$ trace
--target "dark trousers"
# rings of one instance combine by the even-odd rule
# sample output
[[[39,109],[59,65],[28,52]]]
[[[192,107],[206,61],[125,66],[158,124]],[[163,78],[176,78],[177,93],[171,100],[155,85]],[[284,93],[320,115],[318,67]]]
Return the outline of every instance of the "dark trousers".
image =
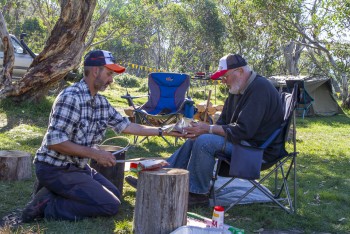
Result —
[[[36,164],[36,174],[40,184],[48,189],[52,194],[51,198],[45,209],[45,218],[50,219],[73,220],[78,220],[86,217],[107,216],[115,215],[116,214],[121,203],[119,199],[120,197],[120,192],[114,185],[99,173],[88,165],[83,169],[71,164],[61,167],[50,165],[46,163],[38,162]]]

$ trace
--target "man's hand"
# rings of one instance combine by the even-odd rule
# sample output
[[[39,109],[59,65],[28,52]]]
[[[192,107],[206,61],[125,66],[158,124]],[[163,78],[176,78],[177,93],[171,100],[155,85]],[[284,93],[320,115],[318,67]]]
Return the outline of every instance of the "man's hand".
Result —
[[[97,163],[105,167],[110,167],[115,165],[116,164],[116,160],[114,155],[110,152],[102,150],[96,150],[96,151],[94,159]]]
[[[180,137],[185,137],[186,135],[186,133],[181,133],[177,131],[174,131],[166,132],[164,130],[163,135],[169,136]]]
[[[201,122],[193,122],[192,121],[191,126],[184,128],[184,131],[187,133],[185,137],[188,138],[195,138],[202,134],[208,133],[209,131],[209,125],[205,123]]]

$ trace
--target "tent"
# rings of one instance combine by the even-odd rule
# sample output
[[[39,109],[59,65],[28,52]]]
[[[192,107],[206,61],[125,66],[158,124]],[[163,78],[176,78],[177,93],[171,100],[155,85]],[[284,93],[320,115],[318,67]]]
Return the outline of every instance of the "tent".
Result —
[[[302,76],[272,76],[268,78],[278,90],[286,91],[286,83],[285,81],[289,79],[294,80],[304,80],[305,89],[308,93],[314,100],[307,114],[307,115],[330,116],[342,113],[344,113],[338,104],[333,93],[332,82],[331,78],[325,77],[318,77],[312,76],[314,77]]]

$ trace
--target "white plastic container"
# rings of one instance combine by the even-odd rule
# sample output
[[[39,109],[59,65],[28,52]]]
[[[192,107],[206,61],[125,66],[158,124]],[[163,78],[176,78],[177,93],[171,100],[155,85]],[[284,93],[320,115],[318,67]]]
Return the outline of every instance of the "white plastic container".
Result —
[[[224,207],[222,206],[215,206],[213,212],[212,223],[212,227],[222,229],[224,228]]]

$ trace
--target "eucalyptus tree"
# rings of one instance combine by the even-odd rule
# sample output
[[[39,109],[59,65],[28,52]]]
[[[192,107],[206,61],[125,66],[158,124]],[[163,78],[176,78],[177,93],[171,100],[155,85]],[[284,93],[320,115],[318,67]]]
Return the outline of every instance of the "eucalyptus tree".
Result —
[[[11,97],[16,100],[32,100],[41,99],[50,85],[55,82],[61,79],[80,62],[84,49],[84,44],[86,36],[90,27],[91,18],[96,4],[96,0],[84,0],[80,1],[68,0],[60,0],[61,14],[51,33],[43,50],[33,61],[28,71],[21,80],[13,84],[6,84],[0,91],[0,98]]]
[[[219,10],[217,7],[216,3],[210,0],[205,0],[203,1],[182,1],[173,5],[168,8],[168,15],[166,27],[168,32],[168,41],[169,46],[168,51],[168,59],[172,68],[176,68],[180,71],[192,72],[205,70],[207,65],[213,64],[213,60],[216,68],[217,57],[222,56],[222,42],[221,40],[225,32],[224,24],[219,17]]]
[[[266,16],[265,12],[261,10],[266,2],[262,1],[249,0],[245,1],[235,0],[223,0],[218,3],[220,7],[222,20],[225,24],[226,31],[224,39],[225,51],[229,52],[242,54],[248,59],[250,64],[260,73],[266,76],[274,74],[296,74],[296,69],[292,69],[292,62],[298,61],[294,53],[292,56],[290,51],[301,51],[301,49],[296,50],[292,40],[298,35],[296,33],[287,35],[284,29],[282,31],[278,21],[280,15],[271,13],[271,16]],[[275,1],[275,4],[279,5],[283,4],[283,1]],[[293,7],[298,10],[298,4]]]
[[[306,57],[308,58],[309,70],[319,74],[328,76],[333,78],[342,84],[343,90],[343,102],[344,104],[347,96],[348,98],[348,70],[344,70],[344,60],[340,57],[335,57],[335,53],[347,47],[339,47],[339,44],[349,44],[343,40],[343,33],[349,33],[349,14],[350,3],[346,0],[306,0],[294,0],[276,1],[268,0],[264,1],[260,0],[254,0],[254,2],[261,13],[265,15],[265,22],[271,21],[276,22],[276,26],[280,28],[281,35],[286,36],[298,34],[298,37],[292,36],[291,39],[295,43],[305,47],[307,52]]]
[[[52,4],[46,9],[55,9],[55,4],[59,3],[60,9],[60,13],[56,23],[51,31],[43,49],[37,57],[33,61],[28,71],[20,81],[4,84],[0,90],[0,98],[12,97],[12,99],[20,101],[25,100],[35,100],[40,99],[47,94],[48,89],[53,85],[60,81],[67,75],[69,71],[76,69],[79,65],[82,57],[86,50],[97,44],[104,40],[95,41],[96,34],[101,25],[109,21],[106,19],[109,11],[113,6],[123,2],[122,0],[112,0],[108,1],[100,0],[97,8],[98,12],[93,13],[97,4],[97,0],[93,0],[89,1],[85,0],[78,1],[68,0],[53,1],[39,0],[33,0],[33,3],[43,3]],[[40,20],[45,21],[45,19]]]
[[[110,50],[114,53],[118,61],[122,63],[126,66],[129,64],[136,64],[142,66],[156,67],[156,63],[151,54],[152,45],[151,38],[155,33],[154,24],[155,24],[153,15],[156,7],[153,3],[149,4],[143,0],[132,0],[112,9],[108,17],[109,21],[108,24],[103,25],[98,32],[97,38],[105,37],[106,34],[111,35],[110,39],[102,45],[98,45]],[[142,74],[139,66],[138,70],[128,69],[129,74],[135,72],[135,74],[140,75]],[[113,36],[109,33],[113,31]]]
[[[216,51],[220,48],[221,44],[220,40],[224,29],[218,17],[218,12],[215,4],[211,1],[161,1],[131,0],[112,16],[118,19],[122,19],[120,30],[124,34],[120,34],[103,45],[116,52],[117,56],[122,60],[140,65],[169,71],[190,72],[203,69],[205,64],[211,60]]]

